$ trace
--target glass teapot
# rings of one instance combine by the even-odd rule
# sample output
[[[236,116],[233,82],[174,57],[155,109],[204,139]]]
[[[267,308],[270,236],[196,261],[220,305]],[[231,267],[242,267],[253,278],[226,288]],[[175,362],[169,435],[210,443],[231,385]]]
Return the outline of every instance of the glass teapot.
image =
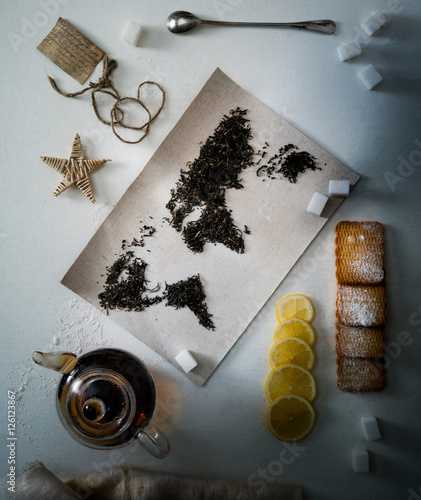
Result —
[[[34,362],[45,368],[52,369],[63,374],[57,390],[56,404],[59,416],[64,426],[77,441],[89,447],[97,449],[106,449],[124,446],[136,438],[143,448],[156,458],[164,458],[170,450],[170,445],[166,437],[152,421],[156,405],[156,389],[152,375],[144,364],[132,355],[122,350],[103,348],[86,353],[79,357],[69,352],[60,352],[44,353],[37,351],[32,354]]]

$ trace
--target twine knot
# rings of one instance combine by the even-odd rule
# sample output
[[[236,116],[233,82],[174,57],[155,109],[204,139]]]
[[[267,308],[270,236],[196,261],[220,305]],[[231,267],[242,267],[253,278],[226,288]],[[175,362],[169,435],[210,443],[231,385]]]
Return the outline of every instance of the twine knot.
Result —
[[[97,83],[91,82],[89,84],[91,88],[105,88],[112,87],[112,84],[109,78],[112,72],[117,66],[117,61],[113,60],[114,59],[109,60],[107,56],[104,56],[103,65],[103,74],[99,79]]]
[[[89,85],[92,88],[106,88],[111,86],[111,82],[108,77],[101,76],[96,84],[95,82],[90,82]]]

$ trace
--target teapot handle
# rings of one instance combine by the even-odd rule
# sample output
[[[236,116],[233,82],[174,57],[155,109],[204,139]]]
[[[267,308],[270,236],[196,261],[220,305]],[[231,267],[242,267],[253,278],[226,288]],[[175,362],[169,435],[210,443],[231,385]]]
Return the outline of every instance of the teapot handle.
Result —
[[[149,453],[153,456],[157,458],[161,459],[166,457],[170,450],[170,444],[164,433],[152,422],[150,422],[147,427],[141,430],[137,436],[138,441],[141,446]]]

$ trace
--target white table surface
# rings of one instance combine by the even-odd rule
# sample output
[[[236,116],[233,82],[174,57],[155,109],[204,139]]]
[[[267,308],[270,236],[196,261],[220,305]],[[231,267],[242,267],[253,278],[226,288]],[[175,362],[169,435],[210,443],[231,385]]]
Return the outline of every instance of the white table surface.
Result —
[[[1,22],[1,222],[0,226],[1,304],[1,482],[7,479],[6,425],[7,390],[17,393],[18,470],[36,458],[64,479],[101,468],[111,455],[80,446],[62,429],[53,404],[59,375],[42,369],[31,362],[31,351],[71,350],[80,353],[102,345],[127,349],[144,360],[156,377],[159,399],[158,420],[172,443],[172,452],[161,462],[132,447],[122,449],[119,464],[211,478],[248,480],[255,494],[263,481],[300,484],[307,499],[405,499],[421,488],[421,401],[419,385],[421,349],[420,259],[421,73],[420,61],[421,33],[421,6],[416,0],[334,2],[226,0],[203,2],[189,0],[150,2],[145,0],[73,2],[66,0],[3,2]],[[340,160],[362,177],[349,199],[342,204],[202,389],[196,386],[179,371],[106,317],[60,284],[61,278],[176,122],[216,67]],[[377,220],[385,224],[388,304],[387,349],[387,388],[376,394],[346,394],[336,388],[334,337],[335,282],[333,237],[336,222],[346,219]],[[151,79],[163,84],[167,93],[166,106],[141,145],[124,145],[96,120],[87,97],[66,100],[50,88],[45,73],[52,75],[65,90],[75,91],[81,87],[35,49],[60,16],[70,22],[120,63],[112,78],[122,95],[132,95],[141,81]],[[275,305],[282,296],[294,292],[308,294],[315,306],[317,398],[313,404],[318,415],[314,431],[293,450],[288,464],[280,465],[285,446],[270,434],[264,421],[267,404],[263,388],[269,370],[267,358],[276,324]],[[293,30],[200,28],[183,36],[172,35],[165,27],[167,15],[178,8],[212,19],[276,21],[331,18],[338,22],[337,34],[330,36]],[[60,176],[40,160],[40,155],[66,157],[76,131],[81,135],[87,157],[114,160],[90,176],[98,203],[92,205],[74,188],[56,198],[51,194]],[[392,15],[391,24],[376,37],[363,36],[359,23],[378,7]],[[353,473],[351,455],[354,446],[365,446],[370,452],[372,473],[365,475]],[[364,45],[362,55],[349,63],[339,62],[336,45],[356,38]],[[384,78],[374,91],[367,91],[357,77],[357,71],[372,62]],[[378,418],[382,436],[381,441],[365,442],[359,417],[372,414]],[[120,38],[129,18],[142,24],[145,30],[138,48],[129,45]],[[96,81],[101,72],[98,67],[91,79]]]

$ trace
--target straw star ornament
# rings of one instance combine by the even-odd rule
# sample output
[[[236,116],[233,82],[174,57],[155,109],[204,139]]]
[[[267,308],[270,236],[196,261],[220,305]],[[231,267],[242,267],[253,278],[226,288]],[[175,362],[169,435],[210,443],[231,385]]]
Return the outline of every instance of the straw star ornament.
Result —
[[[81,190],[84,195],[93,203],[95,203],[94,195],[90,183],[88,174],[97,169],[110,159],[86,160],[84,156],[80,137],[76,133],[72,146],[71,153],[69,159],[65,159],[43,156],[41,158],[45,163],[56,170],[63,175],[62,179],[53,194],[57,196],[69,187],[74,186]]]

